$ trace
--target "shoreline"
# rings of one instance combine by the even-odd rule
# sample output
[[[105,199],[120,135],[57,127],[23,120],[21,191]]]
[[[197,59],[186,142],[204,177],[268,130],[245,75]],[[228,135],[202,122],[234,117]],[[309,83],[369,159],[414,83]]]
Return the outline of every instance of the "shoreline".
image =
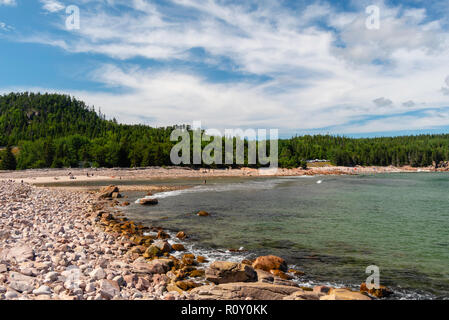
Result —
[[[287,270],[287,264],[281,257],[259,257],[254,261],[245,260],[232,262],[208,261],[203,257],[192,255],[183,245],[186,237],[175,238],[160,228],[145,226],[128,220],[119,208],[127,199],[109,198],[98,200],[98,192],[73,190],[40,188],[26,184],[19,184],[12,182],[1,182],[0,202],[3,206],[1,216],[0,238],[2,245],[0,251],[0,299],[27,299],[100,300],[118,299],[199,300],[207,299],[304,300],[370,300],[374,296],[386,295],[389,291],[385,288],[371,292],[371,296],[361,292],[324,286],[316,286],[312,288],[301,287],[291,280],[294,274],[301,275],[300,270]]]
[[[138,168],[133,169],[125,168],[102,168],[94,169],[90,168],[40,169],[32,169],[17,171],[0,171],[0,181],[12,181],[18,183],[27,183],[35,185],[49,187],[57,186],[59,184],[85,184],[94,183],[103,185],[114,184],[119,185],[122,180],[128,181],[145,182],[149,180],[154,180],[155,182],[168,181],[174,181],[184,179],[190,179],[207,180],[207,178],[224,178],[239,177],[244,178],[296,176],[339,175],[348,175],[392,173],[433,172],[445,172],[445,169],[436,169],[432,167],[420,168],[414,168],[409,166],[399,167],[388,166],[386,167],[377,167],[373,166],[365,167],[360,166],[352,167],[330,166],[312,167],[305,170],[300,168],[296,168],[290,169],[280,168],[274,173],[260,171],[252,168],[228,169],[194,169],[183,167],[168,167],[164,168],[160,167]],[[128,190],[143,191],[152,191],[140,185],[132,186],[123,185],[122,188],[128,188]],[[89,188],[89,186],[82,185],[78,188]]]

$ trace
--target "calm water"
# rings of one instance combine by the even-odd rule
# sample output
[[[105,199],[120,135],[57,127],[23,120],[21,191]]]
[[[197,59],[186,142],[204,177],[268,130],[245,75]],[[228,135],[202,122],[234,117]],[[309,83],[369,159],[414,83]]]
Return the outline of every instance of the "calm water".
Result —
[[[199,184],[192,189],[158,194],[159,206],[147,207],[133,204],[125,210],[132,218],[144,221],[149,224],[177,230],[184,230],[195,237],[190,243],[192,250],[202,250],[207,253],[207,248],[224,249],[244,247],[248,251],[246,255],[274,254],[283,257],[291,264],[306,272],[307,276],[302,282],[312,283],[327,283],[357,286],[366,279],[365,268],[370,265],[377,265],[381,272],[381,284],[394,288],[399,294],[394,298],[449,298],[449,173],[416,173],[412,174],[393,174],[360,176],[272,178],[250,179],[209,179],[207,185],[199,185],[201,181],[185,181],[186,184]],[[197,217],[194,213],[200,210],[211,212],[211,217]],[[144,196],[142,192],[127,193],[132,201]]]

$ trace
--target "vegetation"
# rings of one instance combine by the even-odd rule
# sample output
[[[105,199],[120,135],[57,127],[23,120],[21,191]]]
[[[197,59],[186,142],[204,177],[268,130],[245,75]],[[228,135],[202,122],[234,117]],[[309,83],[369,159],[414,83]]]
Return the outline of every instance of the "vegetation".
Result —
[[[12,152],[12,148],[13,147],[9,146],[0,154],[0,170],[16,170],[17,165],[15,156]]]
[[[177,126],[162,128],[154,128],[142,125],[119,125],[115,119],[108,121],[102,113],[69,96],[54,94],[12,93],[0,97],[0,146],[18,145],[17,163],[10,146],[1,153],[1,168],[20,169],[54,167],[134,167],[171,165],[170,152],[175,143],[170,141],[170,134]],[[396,165],[427,166],[449,160],[449,135],[426,135],[362,139],[325,135],[294,137],[290,139],[279,140],[279,166],[284,167],[307,167],[306,159],[327,159],[336,165],[352,166],[357,165]],[[229,165],[210,165],[214,167],[224,167]],[[204,141],[203,147],[209,143]]]

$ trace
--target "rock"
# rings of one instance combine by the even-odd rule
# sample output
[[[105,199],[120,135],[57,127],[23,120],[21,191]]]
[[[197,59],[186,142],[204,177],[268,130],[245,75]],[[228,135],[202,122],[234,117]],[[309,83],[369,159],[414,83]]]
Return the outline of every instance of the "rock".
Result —
[[[141,291],[147,291],[150,286],[150,282],[146,279],[142,277],[139,277],[136,285],[136,289],[140,290]]]
[[[100,283],[100,294],[102,298],[109,300],[115,297],[120,295],[120,288],[117,282],[116,281],[103,279]]]
[[[122,198],[122,195],[118,192],[113,192],[111,196],[114,200],[115,199]]]
[[[389,296],[393,294],[393,291],[386,287],[381,285],[379,288],[375,288],[369,289],[366,283],[362,283],[360,287],[360,291],[363,292],[365,292],[371,295],[372,296],[379,298],[384,298]]]
[[[33,290],[33,294],[38,295],[50,295],[52,294],[51,290],[48,286],[44,285],[42,285],[37,289]]]
[[[156,241],[153,245],[160,249],[161,252],[164,253],[168,253],[172,251],[172,247],[168,242],[164,241]]]
[[[167,239],[171,237],[164,231],[162,230],[159,230],[157,236],[158,239]]]
[[[329,294],[324,296],[320,297],[320,300],[372,300],[369,297],[359,292],[354,292],[350,290],[346,289],[342,289],[332,288],[329,292]]]
[[[122,203],[122,206],[128,206],[131,204],[127,201],[126,201]]]
[[[96,291],[96,288],[94,283],[88,283],[85,288],[85,292],[88,293],[92,293]]]
[[[272,283],[274,282],[274,275],[269,272],[259,269],[254,270],[256,271],[258,279],[259,282]]]
[[[210,281],[216,284],[219,284],[235,282],[250,282],[257,281],[257,274],[252,267],[238,263],[230,262],[222,262],[218,261],[212,263],[206,271],[206,280]]]
[[[15,261],[16,263],[20,263],[29,260],[34,260],[35,254],[33,249],[27,245],[16,245],[16,246],[8,250],[7,250],[5,258],[10,261]]]
[[[201,277],[205,276],[205,270],[194,270],[189,273],[190,278],[191,277],[194,278]]]
[[[181,232],[178,232],[176,236],[177,238],[182,240],[186,238],[186,235],[184,231],[179,231]]]
[[[192,281],[178,281],[174,284],[183,291],[187,291],[197,287],[201,286],[201,284],[196,283]]]
[[[8,271],[7,266],[4,264],[0,264],[0,273],[4,273]]]
[[[305,291],[301,289],[288,296],[283,298],[283,300],[320,300],[320,297],[324,295],[325,294],[318,294]]]
[[[284,280],[291,280],[292,278],[292,277],[280,270],[270,270],[270,274],[271,273],[275,276],[280,278]]]
[[[147,249],[147,247],[139,245],[138,246],[134,246],[129,252],[131,253],[144,254]]]
[[[164,274],[168,272],[171,268],[174,262],[170,259],[156,259],[149,262],[140,262],[136,263],[136,262],[132,264],[133,269],[132,270],[137,273],[161,274]]]
[[[246,299],[261,300],[281,300],[299,290],[297,287],[277,285],[257,282],[259,283],[231,283],[198,287],[190,291],[191,295],[196,299],[203,300],[242,300]]]
[[[246,264],[252,266],[252,264],[253,264],[255,260],[244,259],[240,262],[243,264]]]
[[[138,279],[138,277],[134,274],[128,274],[130,275],[125,275],[123,278],[127,285],[133,286],[137,283]]]
[[[174,244],[171,246],[173,250],[178,251],[184,251],[186,250],[184,246],[181,244]]]
[[[171,284],[168,284],[166,288],[168,292],[179,292],[177,293],[182,294],[185,292],[175,284],[173,283],[169,283]]]
[[[323,294],[328,294],[331,288],[326,286],[316,286],[313,288],[313,292],[318,294],[322,293]]]
[[[259,269],[270,272],[272,270],[276,270],[287,271],[287,265],[284,259],[281,258],[276,256],[270,255],[268,256],[264,256],[258,257],[255,261],[252,266],[255,269]]]
[[[152,246],[148,247],[143,255],[143,257],[147,259],[151,259],[160,256],[162,256],[163,252],[156,246],[154,245],[150,245]]]
[[[184,254],[181,260],[184,265],[189,266],[194,265],[195,263],[195,256],[192,254]]]
[[[205,263],[209,261],[205,258],[206,257],[201,256],[197,256],[196,260],[197,260],[198,263]]]
[[[106,276],[106,274],[103,268],[100,267],[95,269],[89,274],[92,279],[97,280],[101,280],[105,278]]]
[[[158,203],[158,199],[152,198],[143,198],[139,200],[139,204],[142,205],[157,205]]]
[[[111,185],[110,186],[102,188],[99,193],[98,199],[103,199],[112,198],[113,193],[117,193],[119,192],[119,188],[117,186]]]
[[[114,276],[112,280],[116,281],[121,288],[123,286],[126,285],[126,282],[122,276]]]
[[[30,292],[35,288],[34,286],[35,278],[33,277],[28,276],[15,272],[10,272],[9,277],[9,279],[10,287],[19,292]]]
[[[19,295],[16,291],[10,290],[11,291],[7,291],[5,295],[5,298],[8,299],[13,299],[18,297]]]
[[[293,269],[289,269],[288,272],[289,273],[291,273],[298,277],[306,275],[305,274],[305,273],[301,271]]]
[[[139,299],[143,298],[143,297],[142,293],[138,292],[136,292],[132,297],[133,300]]]
[[[199,211],[197,214],[198,216],[203,217],[209,216],[209,213],[205,211]]]

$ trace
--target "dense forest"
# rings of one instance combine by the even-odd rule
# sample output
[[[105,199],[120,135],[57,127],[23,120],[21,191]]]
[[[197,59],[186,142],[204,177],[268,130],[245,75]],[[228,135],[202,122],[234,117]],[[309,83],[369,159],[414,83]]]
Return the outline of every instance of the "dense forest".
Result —
[[[176,142],[170,142],[170,134],[177,126],[162,128],[154,128],[143,125],[128,125],[118,124],[116,120],[107,120],[104,114],[69,96],[56,94],[13,93],[0,96],[0,146],[4,146],[0,154],[0,169],[10,169],[78,167],[126,167],[171,166],[170,152]],[[404,165],[425,166],[449,160],[449,135],[427,135],[355,139],[344,137],[325,135],[301,136],[279,140],[279,166],[284,167],[294,167],[305,166],[306,159],[327,159],[336,165],[353,166],[357,165],[400,166]]]

